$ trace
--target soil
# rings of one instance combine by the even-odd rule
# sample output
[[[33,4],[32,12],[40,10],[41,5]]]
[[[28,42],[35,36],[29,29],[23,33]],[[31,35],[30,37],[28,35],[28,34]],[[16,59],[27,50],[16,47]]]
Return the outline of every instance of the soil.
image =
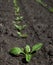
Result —
[[[53,65],[53,13],[51,13],[45,8],[38,3],[34,0],[18,0],[18,4],[20,8],[20,15],[21,15],[25,18],[22,20],[22,24],[27,24],[27,27],[21,32],[29,34],[28,35],[28,37],[26,38],[19,38],[17,34],[16,33],[17,30],[15,28],[12,22],[15,20],[15,16],[14,9],[13,0],[0,0],[0,65]],[[25,47],[28,43],[32,48],[32,44],[33,45],[37,43],[40,43],[38,42],[43,43],[43,46],[41,50],[37,52],[36,53],[34,57],[33,57],[29,63],[26,63],[23,59],[24,57],[23,56],[17,57],[12,56],[9,54],[9,50],[13,47],[18,47],[16,46],[21,47]],[[53,8],[53,0],[46,0],[44,1],[48,4],[49,8],[51,5]]]

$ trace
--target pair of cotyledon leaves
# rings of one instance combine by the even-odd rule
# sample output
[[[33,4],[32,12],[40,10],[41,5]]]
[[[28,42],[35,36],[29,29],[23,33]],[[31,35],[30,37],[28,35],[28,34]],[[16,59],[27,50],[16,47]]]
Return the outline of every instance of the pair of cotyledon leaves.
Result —
[[[27,26],[25,25],[21,26],[21,25],[14,24],[14,25],[16,28],[17,29],[21,31],[22,30]]]
[[[43,44],[41,43],[37,43],[39,44],[35,44],[32,48],[31,50],[29,45],[25,45],[27,46],[23,49],[24,48],[15,47],[10,50],[10,52],[11,54],[16,55],[24,54],[27,62],[29,62],[30,61],[32,57],[32,53],[41,49]]]
[[[14,24],[15,28],[18,30],[20,30],[17,32],[18,36],[19,36],[24,38],[28,36],[27,34],[23,34],[19,31],[23,30],[26,26],[26,25],[21,26],[21,25]]]

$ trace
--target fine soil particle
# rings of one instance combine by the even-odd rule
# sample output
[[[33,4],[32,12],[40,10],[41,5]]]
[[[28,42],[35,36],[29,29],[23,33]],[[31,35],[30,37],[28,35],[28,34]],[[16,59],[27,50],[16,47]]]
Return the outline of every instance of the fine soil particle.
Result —
[[[16,33],[17,29],[16,31],[13,24],[13,22],[15,19],[15,14],[14,9],[13,0],[0,0],[0,65],[53,65],[53,13],[51,13],[45,8],[38,3],[34,0],[18,0],[18,4],[20,8],[20,16],[21,14],[24,18],[22,22],[22,24],[27,24],[27,28],[26,29],[21,32],[23,32],[28,34],[28,37],[26,38],[19,38],[17,34]],[[39,43],[39,42],[43,43],[43,46],[41,50],[37,52],[36,53],[35,55],[29,63],[25,63],[27,62],[22,58],[24,58],[23,56],[17,57],[12,56],[8,53],[11,48],[14,47],[18,47],[16,46],[21,47],[25,47],[27,43],[28,44],[32,47],[32,45],[33,45],[37,43]],[[47,1],[45,0],[45,1],[49,6],[53,6],[53,0],[47,0]]]

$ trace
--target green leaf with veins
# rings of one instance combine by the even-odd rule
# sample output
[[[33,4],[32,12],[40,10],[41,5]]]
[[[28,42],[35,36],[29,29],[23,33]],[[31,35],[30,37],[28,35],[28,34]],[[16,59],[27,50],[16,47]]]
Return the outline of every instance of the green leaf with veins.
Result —
[[[39,43],[35,44],[32,48],[32,53],[41,49],[43,45],[42,43]]]
[[[28,45],[26,45],[25,49],[26,53],[29,53],[30,51],[30,46]]]
[[[15,47],[11,49],[10,52],[10,53],[14,55],[18,55],[24,52],[23,51],[22,49],[18,47]]]
[[[30,62],[30,61],[32,57],[32,55],[30,54],[26,54],[26,61],[29,62]]]

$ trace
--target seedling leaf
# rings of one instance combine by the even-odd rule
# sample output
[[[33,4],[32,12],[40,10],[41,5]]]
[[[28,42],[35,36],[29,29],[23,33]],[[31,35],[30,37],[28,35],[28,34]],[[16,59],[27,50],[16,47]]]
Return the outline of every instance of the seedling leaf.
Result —
[[[17,32],[18,35],[21,36],[22,36],[21,32]]]
[[[21,37],[23,38],[25,38],[29,35],[26,34],[22,34]]]
[[[25,38],[29,35],[26,34],[22,34],[21,32],[17,32],[17,33],[20,37]]]
[[[28,25],[25,25],[27,24],[23,25],[23,29]]]
[[[48,11],[53,12],[53,8],[52,7],[47,9],[50,10]]]
[[[30,51],[30,46],[28,45],[26,45],[25,49],[26,53],[29,53]]]
[[[29,62],[30,62],[32,55],[30,54],[26,54],[26,61]]]
[[[21,30],[23,29],[23,27],[19,25],[14,24],[14,27],[15,25],[16,29]]]
[[[20,47],[14,47],[16,48],[12,48],[10,51],[11,54],[16,55],[20,55],[18,54],[23,53],[22,49],[18,48]]]
[[[16,12],[19,13],[20,9],[21,8],[17,7]]]
[[[22,20],[23,18],[23,16],[18,17]]]
[[[19,16],[18,18],[17,16],[16,21],[20,21],[21,20]]]
[[[32,48],[32,53],[36,51],[40,50],[43,44],[41,43],[37,43],[39,44],[35,44]]]
[[[42,6],[47,7],[47,4],[45,3],[41,0],[36,0],[36,2],[40,3]]]
[[[25,25],[21,26],[21,25],[14,24],[14,25],[16,28],[17,29],[21,31],[22,30],[27,26]]]
[[[17,6],[16,2],[17,4],[16,0],[13,0],[13,2],[15,7]]]

